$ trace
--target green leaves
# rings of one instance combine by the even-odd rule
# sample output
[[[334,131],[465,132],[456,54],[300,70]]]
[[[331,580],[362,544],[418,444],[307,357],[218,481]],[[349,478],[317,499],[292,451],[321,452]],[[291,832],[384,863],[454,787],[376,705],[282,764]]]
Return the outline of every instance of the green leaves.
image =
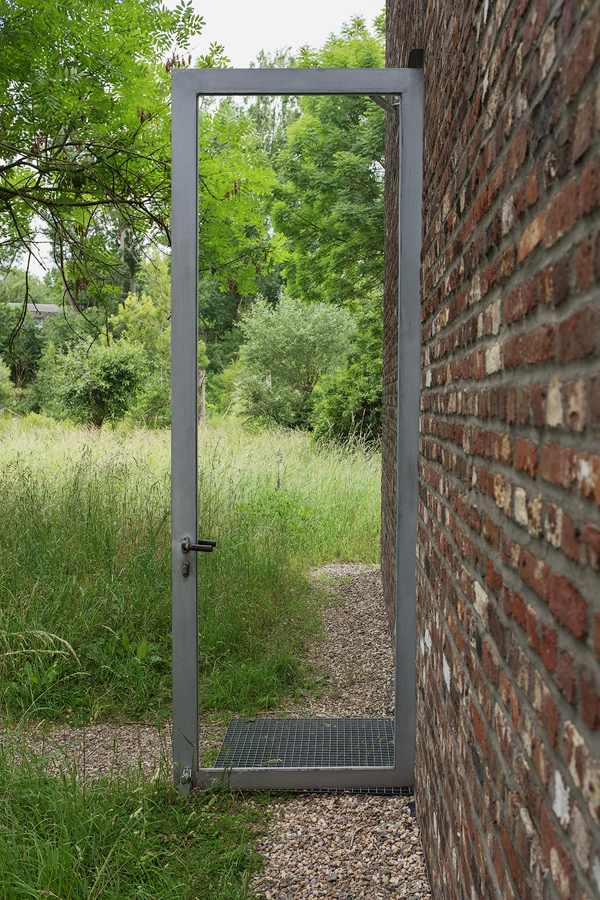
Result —
[[[0,0],[0,89],[3,99],[0,117],[0,251],[34,252],[39,223],[52,234],[56,259],[71,266],[73,282],[93,283],[98,264],[113,267],[116,261],[94,240],[107,210],[116,211],[123,224],[135,233],[167,236],[170,180],[169,121],[170,81],[162,59],[178,45],[183,47],[203,23],[187,0],[171,12],[157,0],[122,0],[115,4],[102,0],[71,0],[57,3],[46,0]]]
[[[65,408],[75,420],[101,427],[105,419],[122,418],[143,382],[147,371],[147,361],[141,345],[114,342],[109,348],[96,343],[87,350],[80,346],[69,351],[62,359],[62,376],[59,383],[62,402]]]
[[[308,300],[325,300],[344,305],[381,284],[383,273],[383,216],[384,112],[366,97],[304,97],[300,101],[301,116],[287,129],[287,143],[278,160],[279,181],[271,214],[276,229],[286,237],[289,254],[283,273],[291,291]],[[385,63],[383,41],[370,33],[361,19],[353,19],[339,37],[332,37],[320,52],[303,49],[298,64],[313,67],[382,67]]]
[[[306,427],[314,404],[312,393],[319,379],[327,372],[332,370],[348,349],[351,327],[348,314],[343,310],[325,303],[306,304],[283,294],[277,307],[272,309],[260,296],[242,322],[242,330],[245,340],[240,351],[241,375],[237,393],[248,416],[290,427]]]

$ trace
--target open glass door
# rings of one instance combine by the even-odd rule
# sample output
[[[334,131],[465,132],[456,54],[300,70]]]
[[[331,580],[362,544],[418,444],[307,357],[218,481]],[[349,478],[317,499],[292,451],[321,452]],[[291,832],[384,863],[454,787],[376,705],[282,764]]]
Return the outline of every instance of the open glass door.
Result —
[[[423,72],[417,69],[209,69],[172,71],[172,559],[173,661],[173,779],[180,792],[218,782],[246,790],[381,789],[408,787],[414,784],[416,597],[415,570],[420,353],[420,276],[422,188]],[[198,98],[202,96],[287,95],[369,95],[399,118],[399,241],[396,584],[395,696],[394,719],[279,719],[233,720],[214,768],[199,767],[198,590],[197,553],[213,551],[210,535],[198,536],[197,438],[198,258]],[[398,99],[393,106],[382,98],[387,95]],[[276,757],[277,765],[266,765]]]

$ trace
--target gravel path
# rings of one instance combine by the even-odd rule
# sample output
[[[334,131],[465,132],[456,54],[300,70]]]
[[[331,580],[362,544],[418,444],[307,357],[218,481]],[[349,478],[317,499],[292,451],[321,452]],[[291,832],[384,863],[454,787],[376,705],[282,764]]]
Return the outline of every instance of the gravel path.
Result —
[[[350,900],[411,897],[415,900],[431,900],[419,835],[410,797],[343,794],[304,794],[272,801],[273,818],[267,834],[260,839],[259,848],[265,859],[265,871],[252,880],[253,896],[262,900],[315,900],[319,898]],[[382,597],[379,569],[342,564],[322,567],[313,573],[326,587],[332,601],[323,611],[324,640],[315,642],[307,655],[314,672],[323,674],[322,694],[276,712],[295,717],[385,717],[393,715],[393,658]],[[141,768],[148,778],[162,768],[169,772],[170,730],[137,723],[128,725],[101,725],[14,734],[0,733],[0,744],[9,743],[45,756],[52,772],[74,763],[80,778],[92,778],[100,774],[120,774],[131,768]],[[223,726],[201,723],[201,751],[212,758],[224,733]]]
[[[411,812],[411,797],[341,793],[297,795],[293,799],[274,803],[272,827],[258,845],[265,859],[265,871],[251,882],[257,897],[267,900],[315,900],[321,898],[352,900],[412,897],[416,900],[431,900],[417,822]],[[329,565],[312,573],[326,584],[332,603],[324,611],[325,640],[314,644],[307,657],[316,670],[329,670],[330,676],[321,697],[286,709],[286,714],[305,717],[384,717],[393,715],[394,663],[382,594],[379,569],[347,565]]]

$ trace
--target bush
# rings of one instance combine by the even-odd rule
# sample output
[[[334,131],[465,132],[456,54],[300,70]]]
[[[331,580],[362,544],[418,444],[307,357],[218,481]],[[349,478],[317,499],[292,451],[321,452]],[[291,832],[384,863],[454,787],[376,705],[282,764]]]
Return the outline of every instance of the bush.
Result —
[[[141,388],[147,373],[147,361],[142,347],[138,344],[130,344],[123,342],[114,342],[109,346],[94,344],[88,350],[80,346],[69,350],[61,359],[61,375],[59,385],[60,398],[66,412],[76,421],[101,427],[104,421],[122,418]]]
[[[245,413],[249,417],[287,427],[304,428],[308,427],[314,404],[313,390],[321,378],[331,371],[348,350],[352,328],[348,313],[344,310],[326,303],[306,303],[282,294],[278,306],[273,308],[260,296],[243,320],[241,328],[245,339],[240,351],[241,374],[237,389],[237,396]]]

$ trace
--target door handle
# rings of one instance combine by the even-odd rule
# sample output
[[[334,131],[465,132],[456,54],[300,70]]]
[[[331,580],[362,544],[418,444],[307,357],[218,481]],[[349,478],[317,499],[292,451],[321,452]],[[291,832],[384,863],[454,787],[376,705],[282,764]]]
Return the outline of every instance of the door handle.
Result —
[[[191,539],[187,536],[182,539],[181,546],[182,552],[186,553],[190,551],[203,552],[211,552],[216,546],[216,541],[199,539],[197,543],[192,543]]]

